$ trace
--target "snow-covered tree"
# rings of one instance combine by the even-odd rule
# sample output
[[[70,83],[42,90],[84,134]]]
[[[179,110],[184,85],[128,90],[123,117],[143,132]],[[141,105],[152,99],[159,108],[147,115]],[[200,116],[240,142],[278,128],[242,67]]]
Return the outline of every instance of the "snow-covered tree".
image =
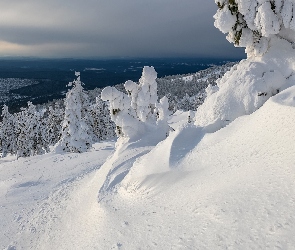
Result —
[[[17,142],[16,140],[17,148],[17,157],[27,157],[32,155],[34,141],[37,123],[38,122],[34,120],[36,109],[35,111],[35,106],[30,102],[28,102],[28,108],[23,108],[22,107],[21,112],[17,113],[16,118],[16,128]]]
[[[28,150],[26,146],[27,136],[27,122],[26,124],[27,116],[27,111],[25,108],[21,108],[21,112],[18,112],[16,115],[15,129],[16,133],[17,140],[16,141],[16,153],[17,157],[23,157],[30,156],[30,150]]]
[[[47,124],[44,118],[44,111],[37,112],[35,105],[28,101],[28,108],[22,108],[22,111],[15,115],[15,126],[17,139],[16,140],[16,153],[17,157],[26,157],[34,155],[42,154],[49,151],[48,145],[47,132],[46,134],[47,128]]]
[[[224,33],[228,33],[227,39],[231,42],[240,47],[246,47],[247,55],[260,55],[265,53],[269,47],[272,37],[277,37],[285,39],[291,43],[295,42],[295,4],[294,0],[215,0],[216,4],[218,5],[219,9],[214,17],[215,19],[215,26]]]
[[[62,134],[60,139],[56,146],[57,151],[61,150],[67,152],[77,152],[79,153],[87,151],[92,145],[92,137],[93,135],[90,127],[89,126],[89,119],[88,115],[86,111],[89,104],[87,98],[88,98],[82,87],[82,83],[80,79],[80,73],[76,72],[77,79],[69,84],[72,88],[67,93],[65,101],[65,113],[64,120],[62,124]]]
[[[92,107],[92,113],[94,128],[94,132],[95,136],[99,141],[109,139],[115,137],[115,126],[114,122],[112,122],[110,115],[109,109],[106,102],[103,101],[100,97],[96,97],[96,102]]]
[[[142,75],[139,81],[139,89],[137,95],[137,115],[140,120],[144,122],[148,121],[152,122],[156,119],[154,111],[156,102],[158,98],[157,93],[157,83],[156,81],[157,77],[157,73],[154,68],[155,67],[148,67],[146,65],[143,69]]]
[[[62,123],[64,116],[64,111],[60,106],[58,102],[56,102],[54,106],[55,107],[51,106],[48,108],[47,125],[47,129],[48,145],[50,145],[51,146],[56,144],[59,140],[61,136],[62,127]]]
[[[48,128],[48,124],[44,116],[46,111],[47,110],[41,110],[39,111],[35,111],[35,115],[32,118],[34,122],[33,143],[33,148],[31,154],[32,155],[38,155],[43,154],[49,152],[49,143]]]
[[[101,96],[102,100],[110,102],[110,111],[112,120],[115,122],[116,126],[117,136],[132,139],[142,136],[149,131],[158,129],[167,134],[169,130],[169,125],[168,127],[166,117],[169,105],[167,98],[163,98],[159,105],[157,102],[158,97],[157,94],[157,81],[156,83],[157,74],[154,67],[143,67],[143,72],[138,84],[129,80],[124,84],[127,94],[120,91],[113,87],[107,87],[102,91]],[[158,120],[162,122],[157,122],[157,108],[159,116]]]
[[[294,0],[215,0],[219,8],[215,17],[215,26],[219,28],[223,33],[228,33],[228,40],[239,46],[245,47],[249,57],[236,65],[221,78],[216,81],[217,86],[209,85],[206,90],[207,97],[203,104],[198,108],[195,118],[195,125],[207,127],[209,131],[215,131],[226,125],[238,117],[250,114],[258,109],[271,97],[283,90],[295,85],[295,66],[294,62],[295,54],[294,46],[295,36],[295,15]]]
[[[131,107],[131,101],[129,96],[122,92],[117,90],[115,87],[107,87],[102,90],[101,97],[103,101],[109,101],[109,106],[111,118],[116,124],[116,132],[117,136],[122,137],[132,137],[132,134],[136,134],[137,130],[140,125],[139,121],[134,114],[135,112]]]
[[[159,104],[157,101],[155,104],[156,109],[157,113],[157,119],[159,123],[159,121],[163,121],[167,122],[169,114],[169,109],[168,111],[169,106],[168,99],[165,95],[164,97],[160,99]]]
[[[9,113],[8,108],[5,104],[2,110],[2,121],[0,133],[0,141],[1,145],[2,157],[8,156],[6,155],[8,154],[15,154],[16,150],[16,141],[15,126],[14,117],[13,115]]]

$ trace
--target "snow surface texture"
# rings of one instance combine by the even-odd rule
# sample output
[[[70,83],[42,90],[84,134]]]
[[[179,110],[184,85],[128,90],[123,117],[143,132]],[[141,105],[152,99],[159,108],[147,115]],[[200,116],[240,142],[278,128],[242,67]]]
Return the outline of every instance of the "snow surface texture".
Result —
[[[173,117],[175,132],[154,147],[156,140],[148,136],[135,143],[117,143],[116,152],[100,167],[113,144],[97,147],[98,151],[79,154],[49,154],[1,164],[1,232],[0,247],[8,249],[179,249],[292,249],[295,244],[294,232],[295,228],[295,167],[295,153],[294,148],[295,132],[293,126],[295,118],[295,87],[293,86],[272,97],[258,110],[252,114],[240,117],[224,128],[209,134],[190,124],[175,125],[187,115],[180,112]]]
[[[293,127],[295,116],[295,87],[291,87],[269,100],[262,108],[250,115],[239,118],[226,127],[212,134],[207,134],[200,128],[189,125],[179,128],[147,154],[135,161],[129,173],[117,189],[117,195],[110,194],[103,204],[104,208],[111,212],[108,217],[106,225],[115,225],[110,229],[111,235],[102,235],[106,243],[105,248],[111,247],[115,237],[123,249],[136,249],[144,246],[143,249],[271,249],[279,248],[291,250],[295,243],[293,235],[295,228],[295,186],[294,182],[295,172],[295,154],[294,145],[295,133]],[[123,229],[124,221],[127,226]],[[111,209],[116,207],[117,211]],[[120,226],[118,220],[122,221]]]
[[[0,159],[0,236],[0,249],[61,249],[58,245],[54,248],[42,243],[52,240],[56,236],[62,241],[68,241],[62,238],[62,231],[54,231],[56,225],[64,221],[66,214],[70,214],[67,218],[69,222],[77,216],[80,219],[78,210],[74,212],[74,203],[80,204],[88,196],[80,190],[81,186],[89,184],[95,173],[100,167],[112,152],[114,148],[114,142],[102,142],[94,145],[93,151],[80,154],[73,153],[69,154],[49,154],[16,160],[15,157]],[[72,244],[71,249],[75,249]]]

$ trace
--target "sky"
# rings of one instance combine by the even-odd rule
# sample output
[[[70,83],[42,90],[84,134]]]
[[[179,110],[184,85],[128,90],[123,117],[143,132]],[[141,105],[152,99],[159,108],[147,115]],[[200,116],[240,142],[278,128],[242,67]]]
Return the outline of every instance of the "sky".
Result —
[[[0,19],[0,56],[26,56],[58,58],[63,57],[83,58],[92,57],[209,57],[238,58],[245,57],[244,48],[236,48],[226,40],[225,35],[215,28],[213,16],[218,8],[213,0],[74,0],[1,0],[0,5],[1,12]]]

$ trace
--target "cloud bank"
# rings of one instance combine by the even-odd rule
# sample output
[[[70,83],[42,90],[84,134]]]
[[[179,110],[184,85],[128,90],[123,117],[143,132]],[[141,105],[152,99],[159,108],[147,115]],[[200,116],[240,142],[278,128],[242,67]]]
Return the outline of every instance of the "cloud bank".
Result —
[[[181,1],[177,0],[151,0],[147,1],[141,0],[83,0],[50,0],[39,1],[31,0],[17,0],[13,1],[1,1],[0,8],[2,13],[0,17],[0,56],[11,55],[54,57],[177,57],[239,57],[244,56],[244,50],[235,48],[225,40],[225,36],[218,31],[213,25],[213,16],[217,8],[214,1],[194,0]]]

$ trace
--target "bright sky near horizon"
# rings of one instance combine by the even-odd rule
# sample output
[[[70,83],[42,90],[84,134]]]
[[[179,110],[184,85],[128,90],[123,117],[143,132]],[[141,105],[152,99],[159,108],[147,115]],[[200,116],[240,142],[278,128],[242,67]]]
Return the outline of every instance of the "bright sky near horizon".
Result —
[[[0,21],[0,56],[26,56],[49,57],[160,57],[229,57],[238,58],[245,57],[244,49],[236,48],[226,40],[225,35],[215,28],[213,16],[218,9],[213,0],[186,0],[182,1],[176,0],[151,0],[147,1],[139,0],[62,0],[44,0],[40,1],[34,0],[1,0],[0,5],[1,12]]]

